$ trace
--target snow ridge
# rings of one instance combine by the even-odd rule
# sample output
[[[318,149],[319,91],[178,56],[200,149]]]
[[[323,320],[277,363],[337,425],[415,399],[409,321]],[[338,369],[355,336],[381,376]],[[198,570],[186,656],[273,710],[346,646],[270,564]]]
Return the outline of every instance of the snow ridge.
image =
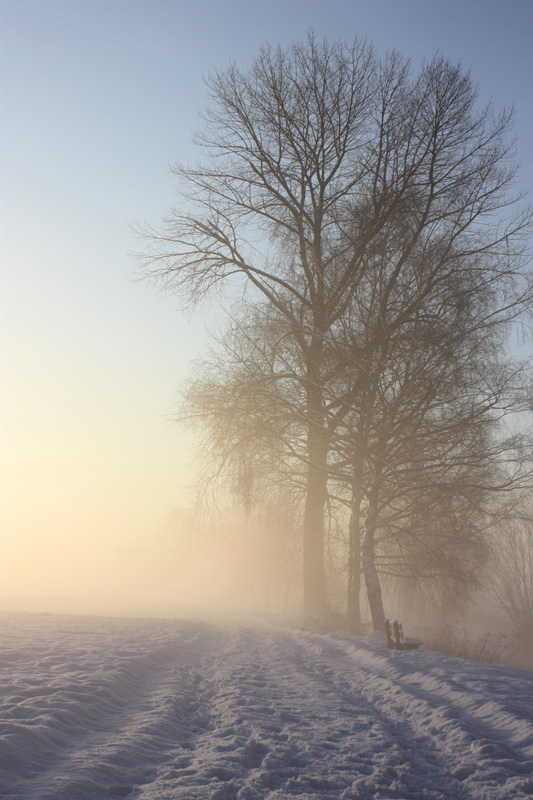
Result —
[[[533,675],[513,668],[481,664],[425,651],[388,651],[378,636],[361,639],[269,625],[251,625],[161,620],[120,620],[29,615],[0,617],[3,633],[0,654],[0,797],[12,800],[93,800],[118,797],[133,800],[250,800],[291,798],[407,798],[503,800],[529,798],[533,795]]]

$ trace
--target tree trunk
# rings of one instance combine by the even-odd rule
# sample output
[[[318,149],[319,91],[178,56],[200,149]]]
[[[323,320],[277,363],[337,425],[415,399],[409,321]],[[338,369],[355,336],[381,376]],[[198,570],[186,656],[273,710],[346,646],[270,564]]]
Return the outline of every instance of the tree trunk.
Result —
[[[368,493],[368,507],[365,522],[365,532],[362,547],[362,553],[363,569],[374,630],[383,630],[385,619],[380,581],[375,565],[375,558],[374,541],[378,515],[378,487],[376,483]]]
[[[360,631],[361,618],[360,609],[361,569],[361,540],[360,517],[360,508],[362,497],[360,486],[354,486],[352,498],[352,503],[349,527],[348,579],[347,608],[347,625],[349,630],[355,633]]]
[[[320,367],[322,344],[320,337],[315,337],[309,349],[307,367],[307,416],[308,428],[307,433],[308,467],[304,516],[303,553],[304,613],[321,614],[327,610],[327,601],[324,558],[324,512],[327,496],[327,461],[328,447],[325,426]]]
[[[321,614],[327,610],[327,602],[324,561],[324,511],[326,499],[327,483],[327,472],[317,466],[317,460],[322,458],[321,449],[309,447],[310,464],[308,469],[306,501],[304,515],[303,550],[304,613]]]

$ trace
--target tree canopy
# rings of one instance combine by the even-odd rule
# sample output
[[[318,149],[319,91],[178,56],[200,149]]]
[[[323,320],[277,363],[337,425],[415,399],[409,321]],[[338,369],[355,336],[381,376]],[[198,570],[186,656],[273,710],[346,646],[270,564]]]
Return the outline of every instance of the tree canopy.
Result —
[[[244,488],[253,474],[293,475],[302,497],[304,605],[308,612],[323,612],[327,603],[324,563],[324,512],[332,484],[344,484],[357,519],[365,508],[364,567],[376,626],[383,614],[375,564],[377,534],[401,510],[414,543],[423,505],[412,505],[415,494],[431,509],[446,497],[471,497],[525,479],[526,451],[501,431],[502,418],[523,408],[524,368],[502,362],[503,345],[513,322],[531,308],[533,292],[527,247],[532,215],[512,192],[515,173],[510,112],[495,113],[491,106],[479,107],[470,76],[439,54],[413,75],[408,62],[395,52],[380,58],[366,41],[328,43],[311,36],[287,49],[264,47],[248,72],[232,65],[208,78],[211,101],[196,141],[206,160],[198,166],[173,168],[184,202],[159,229],[146,229],[147,247],[142,263],[145,274],[188,304],[198,304],[207,294],[227,287],[246,311],[225,341],[225,353],[188,392],[191,413],[206,422],[221,464],[230,465]],[[404,558],[406,540],[396,532],[387,557]]]

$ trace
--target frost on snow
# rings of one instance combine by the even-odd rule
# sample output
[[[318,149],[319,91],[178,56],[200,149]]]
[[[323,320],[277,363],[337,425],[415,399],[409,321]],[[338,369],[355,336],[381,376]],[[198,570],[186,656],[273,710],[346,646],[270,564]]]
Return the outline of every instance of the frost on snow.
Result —
[[[516,800],[533,796],[533,674],[513,668],[482,664],[425,651],[403,652],[388,650],[379,635],[362,639],[263,624],[255,626],[187,621],[106,619],[3,614],[0,659],[0,796],[12,800],[58,800],[120,798],[132,800],[240,800],[297,798],[471,798]]]

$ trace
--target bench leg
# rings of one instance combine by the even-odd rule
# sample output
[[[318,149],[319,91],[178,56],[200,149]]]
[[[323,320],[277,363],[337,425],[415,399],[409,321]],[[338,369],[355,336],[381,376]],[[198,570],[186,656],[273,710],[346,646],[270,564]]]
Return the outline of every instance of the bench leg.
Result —
[[[395,644],[393,634],[392,622],[386,618],[385,623],[385,630],[387,638],[387,645],[389,649],[393,649]]]

